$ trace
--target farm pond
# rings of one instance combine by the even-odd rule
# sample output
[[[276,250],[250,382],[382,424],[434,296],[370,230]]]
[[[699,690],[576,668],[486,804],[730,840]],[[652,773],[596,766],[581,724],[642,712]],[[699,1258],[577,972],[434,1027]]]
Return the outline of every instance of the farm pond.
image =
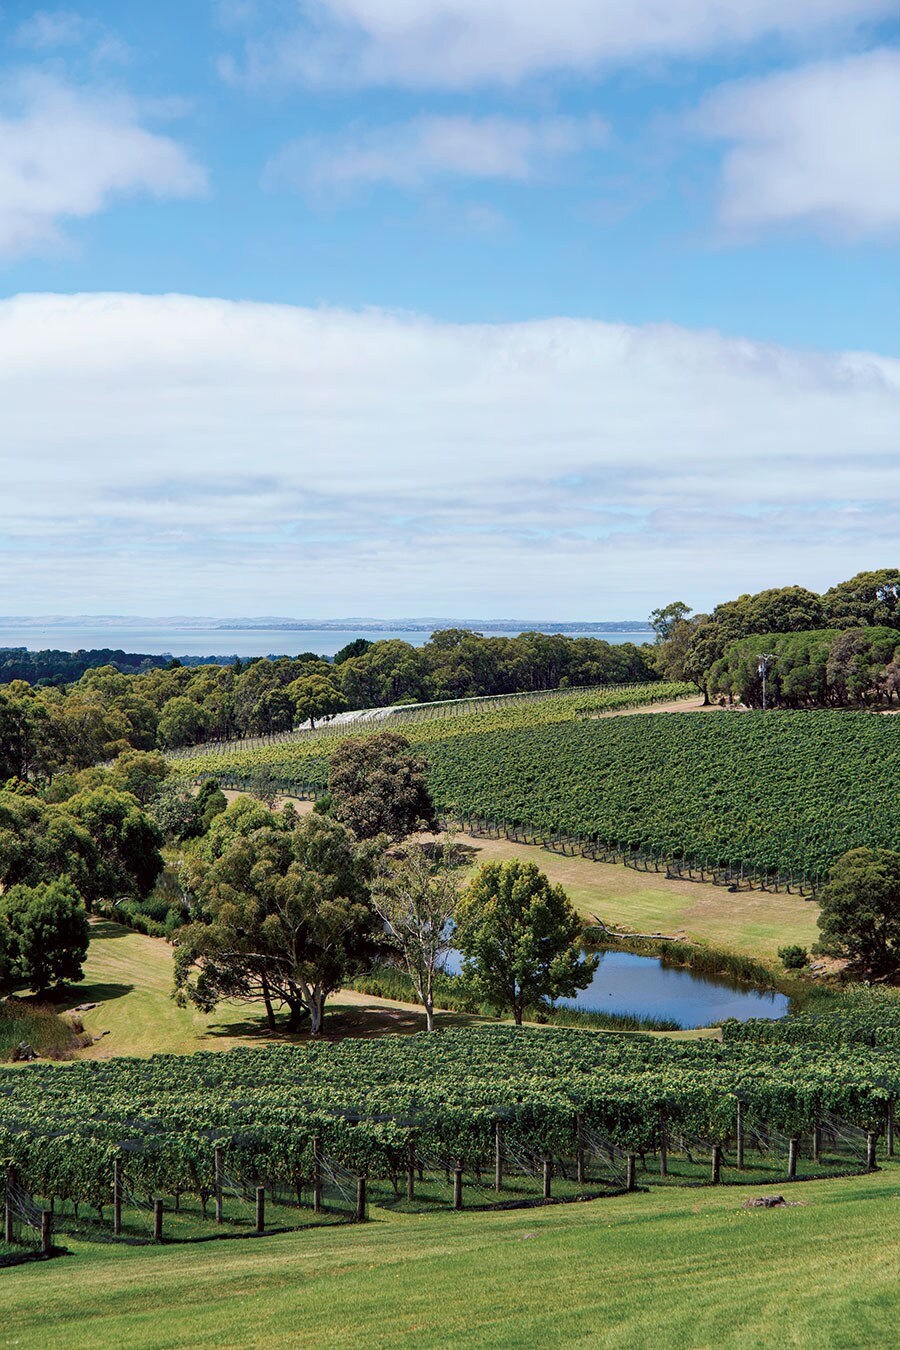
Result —
[[[600,952],[600,963],[591,984],[574,998],[557,1000],[557,1006],[577,1008],[587,1011],[670,1019],[686,1029],[708,1026],[728,1018],[744,1021],[754,1018],[778,1019],[788,1014],[789,998],[776,991],[761,991],[735,981],[696,975],[683,968],[664,965],[661,959],[614,950]],[[446,955],[445,968],[451,974],[459,973],[461,955],[454,949]]]

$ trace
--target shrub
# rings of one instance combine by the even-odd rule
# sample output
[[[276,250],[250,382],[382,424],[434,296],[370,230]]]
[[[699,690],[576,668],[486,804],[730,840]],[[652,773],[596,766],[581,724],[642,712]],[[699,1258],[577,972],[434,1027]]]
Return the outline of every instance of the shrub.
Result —
[[[797,970],[803,968],[807,963],[809,954],[806,948],[798,944],[794,944],[779,948],[778,953],[779,958],[788,970]]]

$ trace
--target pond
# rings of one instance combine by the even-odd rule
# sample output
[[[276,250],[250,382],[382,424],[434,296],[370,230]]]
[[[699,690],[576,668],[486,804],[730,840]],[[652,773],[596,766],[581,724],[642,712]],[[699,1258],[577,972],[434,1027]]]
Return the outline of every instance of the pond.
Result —
[[[574,999],[559,999],[557,1005],[590,1011],[670,1019],[686,1029],[711,1025],[727,1018],[745,1021],[751,1018],[779,1019],[788,1013],[789,999],[776,991],[760,991],[741,983],[722,978],[698,977],[685,968],[664,966],[660,958],[640,956],[624,951],[608,950],[600,954],[600,963],[591,984]],[[454,950],[447,954],[445,969],[450,973],[458,973],[461,964],[460,953]]]

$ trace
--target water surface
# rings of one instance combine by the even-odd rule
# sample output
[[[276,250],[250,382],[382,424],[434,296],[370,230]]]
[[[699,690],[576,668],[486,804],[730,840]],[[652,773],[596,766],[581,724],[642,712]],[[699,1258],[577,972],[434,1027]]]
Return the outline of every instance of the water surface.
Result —
[[[787,1014],[789,1002],[787,997],[775,991],[759,991],[738,982],[721,978],[699,977],[686,968],[664,966],[660,959],[612,950],[600,953],[600,963],[591,984],[574,999],[559,999],[557,1005],[595,1012],[627,1014],[671,1020],[686,1029],[709,1026],[727,1018],[745,1021],[751,1018],[778,1019]],[[461,965],[460,953],[453,951],[447,956],[446,967],[449,973],[458,973]]]

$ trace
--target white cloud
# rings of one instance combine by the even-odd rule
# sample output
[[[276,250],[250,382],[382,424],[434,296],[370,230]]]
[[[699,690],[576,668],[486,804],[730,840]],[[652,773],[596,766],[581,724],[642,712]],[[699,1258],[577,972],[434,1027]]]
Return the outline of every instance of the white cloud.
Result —
[[[331,139],[305,138],[286,147],[268,164],[264,180],[271,186],[281,183],[316,188],[385,183],[403,187],[416,187],[434,178],[456,177],[526,181],[542,175],[555,160],[604,143],[608,136],[607,124],[595,116],[583,119],[555,117],[529,122],[504,117],[422,116],[410,122],[346,133]]]
[[[94,215],[116,200],[139,195],[159,198],[188,197],[204,192],[207,175],[176,140],[143,127],[141,108],[128,98],[93,94],[33,73],[7,82],[0,105],[0,255],[22,253],[57,239],[63,221]]]
[[[894,0],[704,0],[484,0],[295,0],[296,26],[268,31],[250,41],[240,64],[229,56],[222,67],[226,76],[260,82],[281,78],[328,84],[400,84],[421,87],[461,88],[484,82],[512,83],[538,72],[560,70],[590,72],[599,67],[654,58],[696,56],[769,38],[797,40],[835,28],[849,29],[895,14]]]
[[[708,100],[697,121],[706,135],[732,143],[722,166],[721,218],[730,226],[746,227],[808,221],[832,231],[863,234],[900,228],[900,51],[878,50],[721,88]]]
[[[53,52],[66,48],[86,48],[94,65],[100,65],[106,62],[123,63],[129,59],[129,52],[125,43],[103,25],[72,10],[37,10],[12,33],[15,44],[41,54]]]
[[[669,327],[635,327],[561,319],[511,325],[449,325],[411,316],[310,310],[174,296],[25,296],[0,303],[0,441],[4,458],[4,532],[0,545],[16,557],[17,608],[34,612],[489,613],[638,617],[675,593],[696,604],[787,579],[818,585],[894,558],[900,495],[900,362],[876,356],[806,354]]]

